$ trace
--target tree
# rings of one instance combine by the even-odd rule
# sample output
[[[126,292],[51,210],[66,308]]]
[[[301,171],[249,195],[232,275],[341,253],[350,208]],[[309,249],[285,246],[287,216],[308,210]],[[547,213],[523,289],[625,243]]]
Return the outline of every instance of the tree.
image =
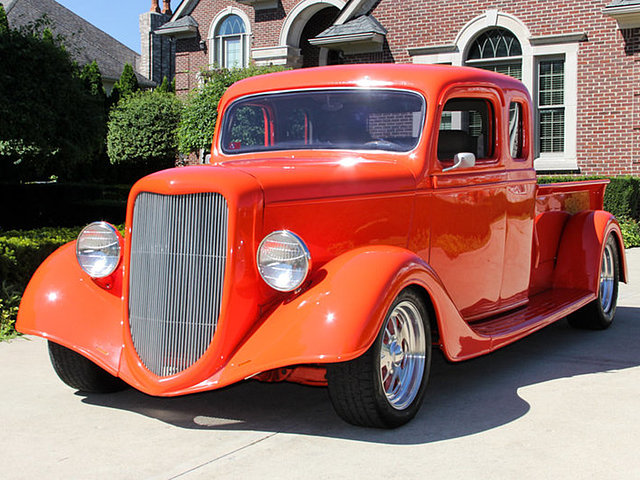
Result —
[[[85,88],[91,95],[97,98],[106,98],[103,83],[102,76],[96,61],[94,61],[85,65],[80,72],[80,78],[83,80]]]
[[[202,86],[192,91],[186,99],[181,121],[178,129],[179,151],[186,154],[200,150],[209,151],[217,119],[217,110],[220,99],[228,87],[241,79],[272,72],[283,71],[284,67],[273,66],[265,67],[252,66],[242,69],[228,69],[224,68],[200,72],[205,81]]]
[[[175,79],[170,84],[168,81],[167,77],[165,76],[160,86],[156,88],[156,92],[157,91],[165,93],[175,93],[175,82],[174,84]]]
[[[85,178],[91,174],[92,162],[104,145],[105,120],[104,105],[84,87],[78,67],[63,46],[60,37],[55,37],[46,27],[46,20],[40,20],[18,30],[7,28],[0,13],[0,56],[2,63],[0,78],[0,177],[4,180],[36,180],[48,178],[52,175],[70,179]]]
[[[6,13],[4,9],[4,7],[0,2],[0,35],[1,35],[9,31],[9,27],[8,20]]]
[[[108,124],[107,145],[108,155],[112,164],[119,165],[131,171],[132,175],[141,175],[151,171],[174,166],[177,153],[177,142],[176,129],[180,119],[182,105],[180,101],[174,94],[161,92],[157,91],[140,91],[129,95],[121,99],[116,106],[112,108]]]
[[[140,87],[136,76],[132,66],[127,63],[124,67],[120,78],[114,85],[111,97],[112,104],[116,104],[119,100],[140,90]]]

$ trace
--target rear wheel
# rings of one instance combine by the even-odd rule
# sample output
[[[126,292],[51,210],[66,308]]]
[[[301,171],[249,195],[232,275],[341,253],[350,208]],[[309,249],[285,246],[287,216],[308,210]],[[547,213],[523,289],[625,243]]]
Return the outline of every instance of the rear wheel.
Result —
[[[337,413],[350,424],[370,427],[393,428],[404,424],[414,417],[422,403],[428,379],[431,361],[431,333],[427,311],[421,298],[413,290],[403,290],[395,300],[388,311],[382,327],[374,343],[365,354],[351,361],[335,364],[329,367],[327,373],[330,398]]]
[[[113,376],[83,356],[65,347],[51,341],[48,344],[50,360],[55,371],[59,378],[70,387],[84,392],[95,393],[108,393],[122,390],[128,387],[121,379]]]
[[[568,316],[568,322],[573,326],[577,328],[598,329],[606,329],[611,325],[616,311],[619,279],[619,254],[617,242],[611,233],[606,241],[601,260],[598,298],[589,304],[579,310]]]

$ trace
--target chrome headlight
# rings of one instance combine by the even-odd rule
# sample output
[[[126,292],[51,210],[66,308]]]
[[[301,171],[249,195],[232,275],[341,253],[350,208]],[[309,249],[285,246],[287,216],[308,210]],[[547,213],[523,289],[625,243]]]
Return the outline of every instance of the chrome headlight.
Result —
[[[79,264],[84,271],[93,278],[102,278],[107,276],[114,272],[118,265],[120,260],[121,251],[119,239],[119,235],[115,228],[106,222],[94,222],[85,227],[79,234],[76,245],[76,256]]]
[[[270,233],[262,240],[257,253],[257,263],[259,272],[264,281],[271,287],[278,291],[287,292],[297,289],[305,280],[310,269],[311,260],[309,252],[303,241],[295,233],[285,230]]]

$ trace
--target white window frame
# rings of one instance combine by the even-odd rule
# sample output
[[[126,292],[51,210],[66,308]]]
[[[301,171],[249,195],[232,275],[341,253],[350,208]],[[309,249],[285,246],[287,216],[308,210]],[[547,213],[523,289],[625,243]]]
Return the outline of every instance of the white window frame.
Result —
[[[464,65],[468,49],[479,34],[486,30],[497,27],[505,28],[513,33],[521,44],[522,54],[522,81],[531,94],[535,114],[534,131],[534,165],[536,170],[571,171],[578,170],[576,146],[577,140],[577,57],[580,35],[562,35],[542,37],[533,37],[525,24],[512,15],[496,10],[490,10],[471,20],[461,29],[452,45],[443,45],[416,49],[412,63]],[[539,115],[537,105],[537,68],[539,60],[564,58],[565,64],[564,92],[565,124],[564,152],[547,153],[541,154],[539,150]]]
[[[223,65],[217,63],[217,58],[221,56],[221,52],[217,51],[220,48],[216,44],[216,32],[221,22],[227,17],[231,15],[239,16],[244,25],[245,29],[245,33],[241,35],[242,61],[241,67],[246,67],[249,65],[250,49],[250,42],[252,35],[250,19],[243,11],[235,7],[227,7],[219,12],[214,18],[211,24],[208,35],[209,55],[209,61],[211,66],[215,65],[222,67]]]

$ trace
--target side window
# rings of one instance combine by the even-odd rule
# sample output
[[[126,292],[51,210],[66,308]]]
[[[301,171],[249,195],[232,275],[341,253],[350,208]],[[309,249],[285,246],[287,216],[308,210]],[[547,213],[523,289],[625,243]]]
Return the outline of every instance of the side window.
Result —
[[[456,98],[450,100],[446,103],[442,113],[439,132],[437,150],[438,159],[442,161],[451,161],[457,153],[469,152],[474,154],[477,160],[487,160],[492,158],[494,154],[493,148],[495,135],[495,126],[493,108],[488,100],[474,98]]]
[[[523,114],[523,108],[521,103],[511,102],[509,110],[509,129],[510,151],[511,157],[515,159],[523,159],[523,137],[524,133]]]

